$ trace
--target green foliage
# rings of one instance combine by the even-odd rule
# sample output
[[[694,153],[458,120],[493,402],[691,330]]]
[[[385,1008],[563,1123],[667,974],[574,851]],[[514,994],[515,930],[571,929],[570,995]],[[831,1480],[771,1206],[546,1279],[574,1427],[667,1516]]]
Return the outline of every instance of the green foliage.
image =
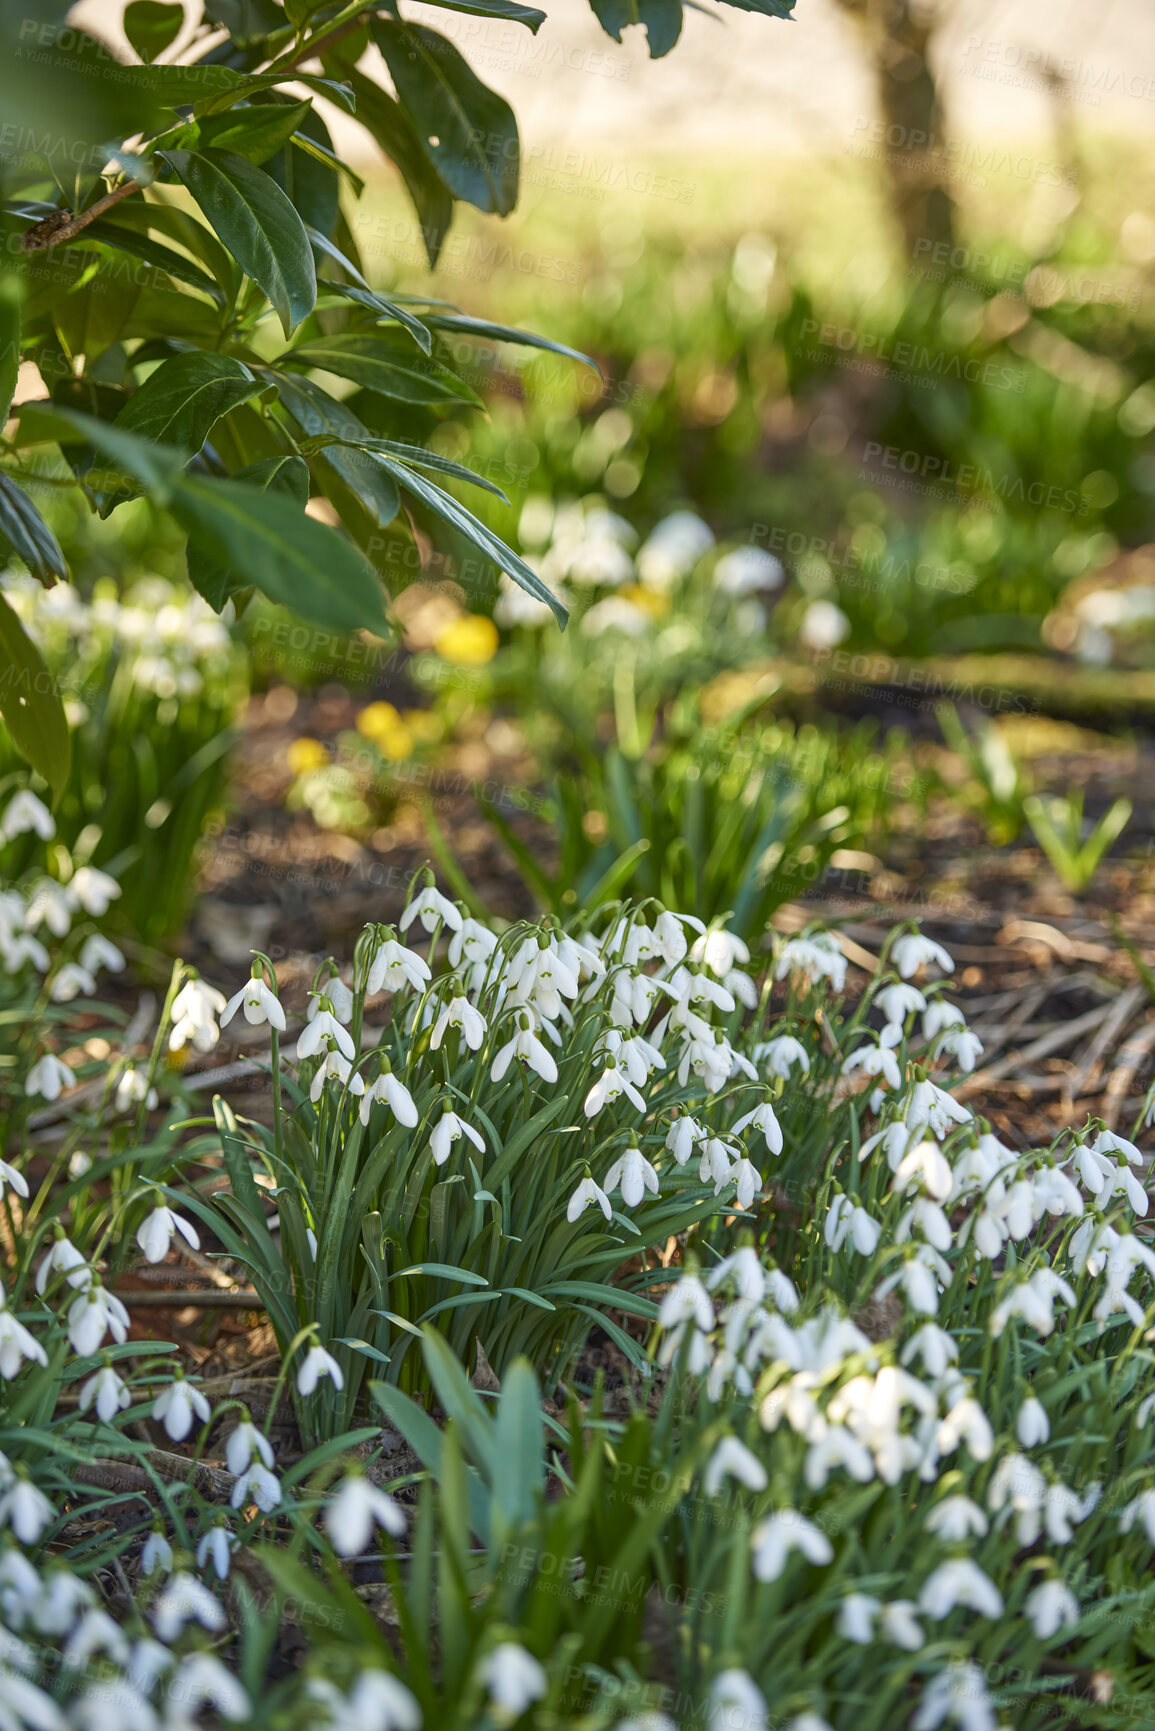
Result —
[[[982,722],[977,743],[965,730],[953,705],[943,704],[935,710],[946,742],[966,765],[971,777],[964,796],[982,818],[989,839],[996,847],[1016,841],[1023,827],[1026,800],[1031,793],[1032,781],[996,724],[988,720]]]
[[[1043,799],[1032,795],[1023,802],[1023,810],[1035,836],[1064,887],[1075,894],[1082,894],[1089,888],[1100,861],[1121,834],[1132,815],[1132,803],[1126,798],[1117,799],[1092,827],[1084,819],[1084,796],[1080,793]]]

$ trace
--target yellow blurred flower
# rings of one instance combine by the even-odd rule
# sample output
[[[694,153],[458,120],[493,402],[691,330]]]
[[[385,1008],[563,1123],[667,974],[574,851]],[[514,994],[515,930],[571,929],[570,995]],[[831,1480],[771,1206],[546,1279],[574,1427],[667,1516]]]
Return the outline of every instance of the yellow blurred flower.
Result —
[[[481,666],[491,660],[499,645],[499,634],[492,620],[482,615],[466,615],[452,622],[439,632],[434,642],[434,648],[444,659],[457,666]]]
[[[287,750],[288,767],[294,775],[298,776],[322,766],[330,760],[327,748],[318,740],[308,737],[299,737],[290,744]]]
[[[649,614],[655,620],[662,618],[669,610],[671,602],[669,593],[643,584],[630,584],[622,587],[616,592],[622,597]]]
[[[413,751],[414,743],[413,733],[399,720],[388,732],[383,730],[374,735],[374,743],[382,756],[393,761],[398,761],[408,758]]]
[[[392,704],[385,701],[377,701],[368,705],[357,714],[355,725],[359,731],[365,738],[376,739],[380,734],[391,732],[399,722],[398,712]]]

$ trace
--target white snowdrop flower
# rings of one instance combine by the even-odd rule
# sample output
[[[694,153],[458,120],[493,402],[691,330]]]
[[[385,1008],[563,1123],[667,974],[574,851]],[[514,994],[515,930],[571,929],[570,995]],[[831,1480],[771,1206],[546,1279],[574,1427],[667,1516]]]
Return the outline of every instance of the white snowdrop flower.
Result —
[[[907,1016],[927,1009],[927,1001],[918,989],[908,984],[893,983],[884,987],[877,993],[875,1001],[882,1010],[888,1024],[902,1026]]]
[[[416,918],[425,930],[430,935],[441,922],[453,932],[461,931],[463,924],[463,918],[456,905],[445,897],[431,884],[427,884],[404,909],[399,922],[399,930],[405,933]]]
[[[319,1344],[314,1344],[308,1349],[297,1373],[297,1389],[300,1394],[307,1396],[313,1393],[322,1378],[328,1377],[338,1392],[344,1388],[344,1375],[337,1361]]]
[[[371,1483],[363,1474],[354,1472],[346,1475],[326,1506],[325,1527],[334,1549],[341,1557],[352,1557],[363,1553],[371,1540],[375,1528],[379,1527],[392,1536],[399,1537],[405,1531],[406,1519],[403,1510],[387,1493]]]
[[[700,1144],[701,1154],[699,1173],[702,1183],[714,1182],[716,1196],[732,1181],[734,1168],[741,1155],[740,1149],[715,1137],[708,1137]]]
[[[20,1543],[29,1546],[37,1544],[47,1526],[55,1519],[56,1511],[49,1499],[28,1479],[21,1477],[14,1479],[0,1494],[0,1527],[7,1525]]]
[[[848,1055],[841,1065],[841,1074],[848,1075],[858,1072],[869,1077],[881,1076],[888,1087],[897,1090],[902,1086],[902,1076],[892,1042],[887,1039],[896,1032],[891,1026],[884,1029],[877,1043],[865,1043]]]
[[[25,922],[28,930],[34,931],[44,924],[58,938],[65,937],[70,929],[75,904],[68,890],[63,886],[48,879],[41,881],[28,903],[25,913]]]
[[[1056,1546],[1066,1544],[1073,1537],[1073,1527],[1087,1518],[1097,1504],[1101,1490],[1098,1484],[1090,1485],[1086,1497],[1082,1497],[1061,1482],[1048,1485],[1043,1498],[1044,1523],[1049,1540]]]
[[[175,1441],[183,1441],[189,1434],[195,1422],[207,1423],[211,1416],[211,1408],[206,1396],[179,1374],[173,1381],[165,1386],[155,1400],[152,1410],[152,1417],[162,1424],[168,1436]]]
[[[9,1186],[20,1197],[26,1199],[29,1194],[27,1182],[21,1173],[8,1162],[0,1160],[0,1196],[2,1196],[5,1186]]]
[[[81,1411],[86,1411],[94,1404],[98,1416],[104,1423],[110,1423],[117,1413],[131,1405],[131,1393],[111,1364],[106,1364],[83,1384],[80,1390],[78,1403]],[[0,1361],[0,1374],[3,1367]]]
[[[918,1137],[918,1132],[911,1130],[903,1120],[896,1120],[867,1138],[861,1144],[858,1157],[860,1163],[864,1162],[881,1145],[891,1172],[896,1171],[910,1145]]]
[[[735,1008],[735,999],[725,986],[711,979],[707,974],[691,972],[680,966],[669,979],[668,987],[682,1007],[692,1003],[707,1003],[728,1012]]]
[[[972,1457],[980,1462],[989,1458],[994,1446],[994,1435],[988,1419],[980,1405],[973,1397],[965,1396],[956,1402],[940,1423],[936,1435],[936,1446],[940,1454],[951,1454],[964,1440]]]
[[[452,997],[447,1005],[443,1007],[434,1025],[430,1041],[430,1048],[438,1051],[449,1028],[459,1028],[465,1043],[471,1051],[477,1051],[483,1043],[488,1027],[485,1017],[461,994]]]
[[[269,988],[263,978],[253,977],[248,980],[242,988],[229,999],[220,1018],[221,1027],[227,1026],[239,1008],[243,1008],[244,1019],[251,1025],[260,1025],[266,1023],[280,1032],[284,1032],[286,1028],[285,1014],[276,993]]]
[[[567,1218],[571,1223],[576,1221],[586,1208],[595,1203],[599,1207],[607,1220],[612,1219],[612,1206],[605,1192],[588,1172],[580,1182],[568,1202],[566,1212]]]
[[[957,1006],[940,996],[930,1000],[923,1014],[922,1025],[924,1035],[929,1041],[945,1030],[966,1028],[966,1020],[962,1010]]]
[[[807,1076],[810,1072],[810,1060],[805,1048],[795,1036],[783,1035],[754,1047],[752,1055],[756,1062],[765,1063],[769,1076],[790,1079],[795,1065]]]
[[[765,549],[751,545],[742,545],[723,555],[714,566],[713,579],[716,587],[724,593],[738,595],[777,589],[785,580],[785,571],[780,561]]]
[[[37,1631],[44,1635],[63,1635],[73,1626],[79,1614],[96,1603],[96,1595],[90,1583],[74,1575],[66,1568],[59,1568],[45,1575],[43,1587],[31,1612],[31,1619]]]
[[[783,1147],[783,1135],[772,1106],[768,1101],[760,1104],[742,1117],[731,1128],[731,1134],[740,1135],[752,1125],[762,1132],[768,1151],[775,1155],[781,1154]]]
[[[723,929],[717,929],[702,933],[697,939],[688,953],[691,962],[708,968],[719,977],[723,979],[734,970],[736,964],[748,964],[750,960],[750,951],[747,945],[733,933]]]
[[[924,1523],[927,1529],[947,1542],[957,1543],[965,1541],[972,1536],[984,1537],[990,1528],[987,1518],[981,1507],[968,1497],[960,1494],[947,1497],[933,1507],[926,1517]]]
[[[920,1592],[918,1602],[921,1612],[935,1620],[942,1620],[959,1606],[988,1617],[998,1617],[1003,1611],[1003,1599],[997,1587],[983,1571],[967,1557],[950,1558],[937,1567],[926,1580]]]
[[[685,1088],[691,1072],[703,1082],[710,1093],[717,1093],[731,1077],[733,1054],[728,1043],[719,1032],[715,1038],[712,1030],[707,1030],[706,1034],[696,1035],[688,1041],[682,1052],[678,1069],[678,1082]]]
[[[39,1095],[50,1102],[54,1102],[64,1089],[75,1087],[76,1078],[72,1070],[53,1054],[47,1052],[32,1066],[25,1081],[25,1091],[28,1096]]]
[[[225,1456],[228,1469],[235,1477],[245,1473],[255,1456],[259,1458],[266,1468],[271,1470],[274,1466],[275,1458],[273,1449],[268,1439],[251,1420],[246,1419],[237,1424],[230,1433],[225,1446]]]
[[[23,933],[7,940],[0,930],[0,949],[2,949],[5,965],[10,973],[17,973],[28,961],[41,973],[46,973],[50,965],[50,957],[44,945],[30,933]]]
[[[373,1104],[379,1102],[385,1105],[397,1122],[405,1128],[415,1128],[420,1118],[408,1088],[386,1069],[366,1089],[362,1096],[359,1111],[361,1123],[367,1126]]]
[[[202,980],[188,980],[173,1000],[172,1009],[173,1024],[168,1043],[170,1051],[181,1051],[190,1043],[197,1052],[205,1053],[211,1050],[219,1040],[220,1034],[217,1018],[226,1009],[226,1001],[222,993]]]
[[[196,1652],[180,1658],[168,1691],[180,1714],[190,1707],[195,1715],[202,1707],[211,1707],[225,1719],[235,1722],[250,1719],[252,1705],[245,1690],[238,1680],[217,1657],[207,1652]]]
[[[237,1542],[234,1535],[222,1524],[216,1524],[202,1535],[196,1546],[196,1561],[198,1568],[204,1570],[210,1562],[219,1581],[223,1581],[228,1577],[231,1566],[231,1553]]]
[[[1048,1442],[1050,1435],[1050,1426],[1046,1411],[1041,1402],[1035,1396],[1029,1396],[1024,1401],[1018,1412],[1015,1425],[1016,1436],[1023,1447],[1033,1447]]]
[[[181,1571],[168,1581],[151,1608],[151,1615],[156,1632],[162,1642],[169,1646],[177,1640],[189,1622],[195,1621],[211,1633],[220,1632],[227,1624],[226,1613],[211,1591],[192,1574]]]
[[[235,1510],[239,1510],[251,1501],[263,1512],[268,1513],[278,1507],[282,1500],[282,1488],[276,1475],[259,1462],[253,1462],[238,1476],[231,1492],[230,1503]]]
[[[1029,1593],[1024,1602],[1024,1613],[1031,1622],[1036,1636],[1042,1640],[1050,1640],[1062,1629],[1072,1627],[1079,1621],[1080,1609],[1077,1599],[1062,1580],[1055,1578],[1042,1583]]]
[[[114,1104],[116,1112],[129,1112],[143,1101],[151,1111],[157,1104],[157,1092],[149,1086],[147,1074],[137,1070],[133,1064],[127,1063],[119,1073],[114,1092]]]
[[[947,1092],[928,1080],[915,1083],[905,1110],[906,1121],[911,1130],[920,1132],[928,1127],[935,1136],[946,1137],[957,1124],[969,1122],[973,1114]]]
[[[973,1072],[978,1058],[984,1050],[982,1042],[973,1031],[966,1029],[952,1029],[943,1034],[938,1041],[935,1052],[940,1058],[944,1053],[953,1056],[957,1059],[959,1069],[966,1073]]]
[[[43,841],[51,840],[55,836],[56,828],[51,812],[31,790],[23,789],[15,793],[0,816],[0,837],[6,842],[28,832],[35,832]]]
[[[297,1042],[296,1057],[299,1062],[327,1050],[337,1050],[348,1060],[353,1060],[355,1053],[354,1043],[348,1031],[330,1011],[319,1008],[303,1030]]]
[[[1055,1217],[1066,1215],[1078,1218],[1085,1213],[1083,1200],[1077,1188],[1067,1175],[1056,1167],[1045,1167],[1032,1174],[1035,1208],[1041,1212],[1048,1213]],[[1145,1213],[1146,1197],[1143,1193],[1144,1209]]]
[[[640,1713],[632,1715],[627,1719],[615,1722],[614,1731],[678,1731],[676,1723],[661,1711],[650,1709],[643,1709]]]
[[[386,939],[375,952],[367,973],[366,984],[367,995],[373,996],[382,991],[397,992],[407,985],[415,991],[421,992],[432,981],[430,967],[421,956],[393,939]]]
[[[877,1290],[877,1298],[884,1298],[893,1290],[901,1286],[912,1309],[919,1315],[934,1316],[938,1313],[939,1271],[919,1252],[930,1247],[920,1247],[913,1256],[908,1256],[896,1272],[880,1284]],[[930,1255],[938,1255],[931,1250]]]
[[[827,1719],[817,1712],[809,1710],[794,1716],[786,1724],[785,1731],[834,1731]]]
[[[90,975],[94,975],[102,969],[117,973],[122,972],[127,964],[121,951],[102,934],[94,933],[86,939],[80,951],[79,960],[80,968]]]
[[[124,1631],[104,1610],[93,1607],[84,1612],[64,1645],[61,1657],[65,1668],[72,1670],[86,1668],[97,1653],[105,1653],[116,1663],[123,1665],[128,1661],[129,1647]]]
[[[127,1675],[131,1686],[143,1696],[150,1696],[162,1676],[173,1668],[176,1662],[176,1655],[160,1642],[146,1636],[133,1641],[127,1669]],[[142,1731],[152,1731],[146,1716],[139,1721]],[[174,1727],[174,1731],[184,1731],[184,1727]],[[128,1718],[125,1725],[137,1723]],[[102,1731],[102,1727],[94,1727],[94,1731]]]
[[[385,1671],[370,1669],[361,1671],[348,1695],[343,1695],[325,1678],[311,1678],[305,1686],[308,1696],[326,1709],[328,1714],[325,1723],[341,1731],[421,1731],[422,1713],[416,1699],[399,1679]]]
[[[879,1629],[882,1638],[907,1651],[919,1651],[925,1644],[925,1635],[915,1616],[917,1608],[912,1600],[896,1600],[883,1604],[881,1611]]]
[[[683,1114],[674,1120],[665,1140],[665,1147],[672,1153],[679,1166],[685,1165],[691,1157],[696,1144],[707,1137],[708,1131],[693,1118]]]
[[[75,1352],[84,1357],[94,1353],[100,1346],[106,1333],[110,1333],[119,1345],[127,1338],[129,1323],[128,1312],[120,1299],[95,1280],[82,1289],[68,1310],[67,1326],[69,1338]]]
[[[714,1309],[708,1292],[699,1277],[693,1273],[682,1273],[663,1297],[660,1305],[658,1321],[661,1328],[668,1329],[691,1320],[702,1331],[708,1331],[714,1327]]]
[[[959,1349],[956,1341],[947,1331],[929,1323],[921,1327],[903,1347],[900,1357],[903,1365],[909,1365],[915,1357],[920,1357],[926,1374],[930,1377],[936,1379],[944,1375],[951,1364],[958,1361]]]
[[[448,958],[450,966],[456,969],[464,962],[470,965],[486,962],[497,947],[497,936],[477,920],[467,916],[459,927],[451,936],[448,948]]]
[[[639,551],[637,558],[638,574],[643,582],[659,588],[667,588],[684,576],[688,575],[715,543],[712,531],[694,512],[682,509],[673,512],[657,524]]]
[[[893,1187],[896,1194],[900,1194],[919,1183],[934,1201],[943,1202],[949,1197],[953,1186],[953,1174],[950,1164],[935,1142],[925,1140],[919,1142],[902,1157],[895,1173]]]
[[[1120,1513],[1120,1528],[1125,1533],[1130,1532],[1137,1520],[1141,1523],[1150,1541],[1155,1545],[1155,1487],[1142,1492],[1128,1504],[1124,1508]]]
[[[1107,1129],[1103,1129],[1098,1134],[1092,1147],[1095,1154],[1104,1155],[1112,1153],[1123,1153],[1130,1164],[1142,1166],[1144,1158],[1138,1147],[1132,1142]]]
[[[843,1193],[837,1193],[832,1200],[824,1226],[824,1237],[829,1248],[837,1254],[849,1237],[859,1255],[872,1256],[879,1242],[881,1228],[860,1205]]]
[[[102,918],[113,900],[119,899],[122,892],[119,884],[111,875],[86,864],[77,870],[70,881],[68,888],[75,901],[93,918]]]
[[[881,1608],[881,1601],[870,1595],[855,1592],[850,1594],[841,1602],[835,1624],[837,1632],[842,1638],[855,1644],[868,1645],[874,1640],[874,1622]]]
[[[739,1207],[744,1210],[749,1209],[756,1195],[761,1192],[763,1184],[762,1176],[747,1157],[741,1157],[731,1169],[730,1176],[736,1187],[735,1199]]]
[[[982,1670],[971,1662],[954,1662],[930,1680],[911,1725],[911,1731],[936,1731],[949,1721],[958,1726],[960,1731],[999,1731]]]
[[[1070,1308],[1076,1304],[1076,1295],[1072,1287],[1049,1268],[1038,1268],[1027,1280],[1012,1284],[991,1311],[989,1326],[991,1334],[997,1338],[1013,1316],[1021,1316],[1044,1338],[1054,1330],[1053,1306],[1060,1297]]]
[[[171,1573],[173,1562],[173,1553],[171,1545],[162,1531],[154,1529],[149,1535],[142,1548],[140,1560],[141,1571],[147,1578],[154,1574],[165,1575]]]
[[[933,964],[947,975],[954,973],[954,961],[944,948],[920,933],[908,933],[899,937],[892,948],[891,958],[902,979],[908,981],[925,965]]]
[[[717,1496],[722,1487],[723,1480],[728,1477],[736,1478],[747,1488],[756,1493],[764,1491],[769,1481],[764,1466],[746,1445],[735,1436],[725,1436],[717,1445],[706,1467],[703,1477],[703,1485],[707,1495],[711,1497]]]
[[[199,1249],[200,1242],[198,1234],[189,1220],[160,1203],[147,1216],[136,1233],[136,1241],[147,1261],[152,1264],[161,1262],[168,1251],[174,1235],[178,1234],[194,1249]]]
[[[3,1287],[0,1287],[0,1378],[10,1380],[18,1374],[24,1362],[35,1362],[47,1366],[47,1354],[40,1343],[9,1309],[4,1299]]]
[[[523,1012],[519,1019],[521,1024],[513,1036],[494,1058],[490,1074],[493,1082],[502,1080],[514,1058],[519,1059],[549,1084],[557,1081],[558,1073],[556,1064],[548,1050],[537,1037],[529,1024],[529,1017]]]
[[[497,1645],[482,1663],[479,1673],[494,1706],[512,1719],[518,1718],[547,1693],[548,1681],[544,1668],[524,1647],[512,1642],[502,1642]]]
[[[948,1252],[953,1242],[953,1235],[948,1219],[938,1204],[920,1196],[903,1214],[894,1229],[894,1243],[906,1242],[914,1230],[918,1230],[922,1237],[939,1252]]]
[[[754,1573],[760,1581],[769,1582],[778,1579],[785,1567],[791,1552],[798,1550],[806,1561],[816,1566],[824,1566],[833,1559],[833,1548],[829,1539],[818,1527],[796,1511],[787,1509],[774,1514],[757,1526],[751,1537]]]
[[[775,978],[781,980],[794,970],[801,971],[813,985],[822,979],[828,979],[836,992],[844,988],[847,962],[831,933],[818,931],[788,940],[782,947],[775,971]]]
[[[754,1246],[747,1244],[720,1261],[710,1272],[705,1283],[710,1292],[728,1280],[732,1280],[741,1300],[754,1304],[760,1303],[767,1290],[767,1272],[763,1267]]]
[[[636,1207],[641,1203],[647,1190],[654,1194],[659,1192],[658,1175],[654,1167],[645,1157],[638,1146],[630,1146],[611,1166],[606,1175],[604,1188],[607,1193],[620,1187],[623,1202],[629,1207]]]
[[[708,1731],[767,1731],[768,1722],[766,1701],[754,1681],[745,1671],[735,1668],[720,1672],[711,1682],[708,1694]]]
[[[82,994],[90,997],[94,995],[96,990],[96,981],[92,973],[79,963],[69,962],[62,965],[53,978],[49,993],[51,1000],[56,1003],[70,1003]]]
[[[815,1491],[824,1488],[833,1469],[846,1470],[858,1482],[867,1484],[875,1475],[874,1461],[867,1447],[847,1429],[840,1425],[830,1425],[825,1430],[825,1434],[815,1437],[807,1453],[804,1475],[807,1487]]]
[[[480,1133],[453,1111],[446,1109],[430,1135],[429,1145],[436,1165],[440,1166],[446,1161],[455,1143],[464,1136],[481,1152],[485,1151],[486,1144]]]
[[[312,1023],[321,1012],[321,997],[327,998],[332,1006],[332,1013],[338,1022],[347,1026],[352,1018],[354,1007],[354,995],[349,986],[338,976],[334,975],[325,980],[319,990],[310,997],[306,1013],[307,1022]]]
[[[324,1056],[321,1064],[314,1076],[310,1088],[310,1099],[315,1105],[319,1100],[326,1082],[331,1082],[340,1087],[346,1087],[353,1096],[362,1096],[365,1091],[364,1079],[359,1072],[353,1070],[351,1065],[341,1052],[332,1047]]]
[[[818,599],[810,602],[806,609],[799,631],[799,643],[806,649],[819,653],[831,650],[844,640],[852,627],[846,613],[832,601],[825,599]]]
[[[584,1103],[584,1110],[587,1117],[594,1117],[608,1104],[625,1094],[637,1111],[645,1110],[645,1100],[632,1083],[628,1075],[612,1062],[606,1066],[601,1075],[587,1093]]]

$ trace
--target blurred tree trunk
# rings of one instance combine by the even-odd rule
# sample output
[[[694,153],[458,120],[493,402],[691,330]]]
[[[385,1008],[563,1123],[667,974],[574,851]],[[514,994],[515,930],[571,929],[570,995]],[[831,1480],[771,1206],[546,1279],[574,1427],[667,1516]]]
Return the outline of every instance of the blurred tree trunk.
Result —
[[[909,257],[940,241],[954,243],[954,204],[949,190],[947,145],[943,112],[929,55],[940,12],[936,0],[838,0],[843,10],[856,21],[873,70],[885,135],[883,147],[895,216],[903,235]]]

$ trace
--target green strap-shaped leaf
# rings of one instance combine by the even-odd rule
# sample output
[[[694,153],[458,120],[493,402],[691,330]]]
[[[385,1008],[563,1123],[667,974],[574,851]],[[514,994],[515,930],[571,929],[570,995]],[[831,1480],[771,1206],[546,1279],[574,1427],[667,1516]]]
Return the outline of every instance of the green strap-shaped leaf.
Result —
[[[641,23],[646,31],[650,58],[664,57],[675,45],[681,33],[683,17],[682,0],[590,0],[592,9],[605,31],[620,43],[625,27]]]
[[[243,482],[188,476],[178,481],[169,508],[191,539],[220,563],[242,574],[272,600],[329,629],[368,629],[382,636],[390,634],[381,587],[371,568],[342,535],[301,513],[290,500]]]
[[[220,114],[205,116],[190,122],[186,141],[190,148],[228,150],[258,165],[264,163],[282,147],[311,111],[312,103],[306,99],[296,104],[264,103],[255,106],[233,107]]]
[[[119,427],[111,425],[89,414],[41,401],[22,404],[20,411],[21,443],[48,441],[58,442],[62,447],[88,443],[144,487],[160,505],[167,504],[176,478],[189,459],[189,452],[157,444]]]
[[[368,451],[394,457],[405,463],[442,473],[452,478],[478,487],[492,494],[508,505],[509,500],[501,488],[479,474],[431,450],[395,441],[367,437],[351,442]]]
[[[347,83],[315,75],[302,73],[294,69],[286,69],[280,72],[248,75],[232,74],[234,82],[207,96],[196,102],[196,112],[198,116],[222,112],[237,102],[246,100],[258,93],[286,83],[302,84],[326,97],[349,114],[355,113],[356,104],[354,96]]]
[[[230,357],[202,351],[191,351],[166,359],[133,394],[117,417],[116,426],[158,443],[179,446],[193,454],[200,451],[217,419],[268,388],[243,363]]]
[[[231,478],[286,497],[303,513],[309,499],[310,481],[308,466],[301,457],[287,453],[277,457],[262,459],[237,470]],[[187,549],[188,579],[218,614],[232,594],[250,587],[253,579],[247,574],[238,572],[215,559],[191,539]]]
[[[438,516],[457,530],[482,551],[528,593],[549,606],[563,629],[568,619],[568,611],[528,565],[465,507],[434,484],[401,463],[385,455],[379,455],[378,460],[405,490],[421,501]]]
[[[67,568],[63,553],[55,537],[31,499],[8,475],[0,471],[0,534],[34,574],[43,580],[67,577]]]
[[[319,278],[319,289],[338,295],[379,315],[380,321],[391,320],[400,324],[417,343],[424,354],[429,355],[432,349],[432,335],[426,324],[397,304],[358,284],[338,284]]]
[[[302,221],[290,200],[271,177],[241,156],[225,151],[208,150],[197,153],[174,149],[163,153],[223,243],[271,301],[287,337],[315,307],[316,281],[312,252]]]
[[[266,376],[276,381],[282,406],[307,435],[314,438],[329,435],[348,443],[324,447],[313,465],[319,483],[328,495],[335,475],[339,486],[346,487],[380,528],[386,527],[397,514],[401,500],[395,482],[377,462],[368,460],[355,449],[368,440],[368,430],[356,415],[311,380],[269,370]]]
[[[394,400],[423,405],[468,402],[481,407],[481,398],[438,361],[415,354],[411,345],[393,340],[385,334],[351,333],[316,338],[278,357],[279,367],[311,367],[332,373]]]
[[[478,79],[469,65],[450,41],[427,27],[378,17],[371,28],[400,98],[410,116],[420,148],[453,194],[487,212],[508,215],[517,200],[520,151],[516,119],[508,103]]]
[[[592,358],[577,350],[538,334],[458,313],[446,314],[426,314],[426,321],[432,328],[454,333],[484,337],[494,341],[501,341],[544,350],[569,358],[589,367],[601,377],[600,368]]]
[[[187,257],[145,233],[136,232],[122,221],[102,218],[91,224],[85,232],[81,243],[98,242],[155,266],[177,280],[201,291],[222,306],[224,298],[220,288],[211,276]]]
[[[514,0],[428,0],[429,4],[459,12],[484,17],[501,19],[523,24],[535,35],[547,15],[537,9],[516,4]]]
[[[58,797],[67,782],[70,765],[70,736],[56,683],[7,600],[0,593],[0,712],[18,751],[45,779]]]

